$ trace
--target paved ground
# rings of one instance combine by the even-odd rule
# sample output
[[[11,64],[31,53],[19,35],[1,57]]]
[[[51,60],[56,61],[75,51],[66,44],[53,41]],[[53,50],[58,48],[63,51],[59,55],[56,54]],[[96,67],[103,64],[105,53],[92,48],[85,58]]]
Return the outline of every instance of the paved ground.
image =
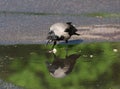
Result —
[[[86,1],[80,0],[51,0],[53,1],[47,0],[0,0],[0,11],[20,11],[25,12],[23,11],[30,12],[41,12],[54,13],[52,12],[57,13],[57,12],[62,13],[83,13],[88,12],[86,13],[91,12],[112,12],[117,13],[115,12],[120,12],[120,8],[119,3],[120,5],[120,0],[84,0]]]
[[[120,25],[120,18],[118,17],[106,17],[104,18],[84,16],[85,15],[76,16],[78,14],[93,13],[119,13],[120,11],[120,5],[119,7],[120,0],[84,0],[86,1],[80,0],[51,0],[53,1],[47,0],[4,0],[0,0],[0,44],[5,44],[28,43],[45,43],[45,41],[50,25],[56,22],[65,22],[70,21],[77,26],[76,27],[82,26],[89,27],[90,30],[83,31],[79,32],[82,34],[79,38],[84,39],[82,40],[87,40],[87,39],[92,41],[100,38],[105,41],[109,39],[107,36],[107,34],[109,35],[109,32],[111,28],[102,28],[104,27],[97,29],[99,28],[90,28],[94,25],[105,25],[110,24],[114,25],[115,24]],[[111,32],[116,35],[118,35],[111,38],[110,37],[110,42],[113,38],[113,42],[115,38],[115,40],[119,40],[119,28],[116,28],[118,29],[112,27],[112,31],[113,29],[115,30]],[[96,34],[95,34],[89,38],[93,31],[96,31]],[[101,38],[100,34],[104,34],[104,36],[106,32],[106,38],[105,39],[103,35]],[[55,13],[63,14],[67,14],[68,15],[55,15]],[[100,29],[102,29],[102,33],[99,34]],[[44,13],[38,15],[34,13]],[[113,32],[117,30],[118,34]],[[71,15],[73,16],[69,15],[70,14],[74,14],[75,16]],[[110,36],[114,36],[112,35],[110,35]]]
[[[115,42],[120,41],[120,25],[114,25],[116,24],[112,25],[114,24],[110,25],[111,24],[107,25],[95,25],[89,26],[79,27],[78,30],[79,28],[79,33],[82,35],[78,37],[73,37],[73,39],[83,39],[84,41],[91,42],[107,41],[110,42],[108,41]]]
[[[83,26],[77,27],[78,29],[78,33],[82,34],[79,36],[72,36],[71,40],[77,40],[75,41],[81,40],[79,41],[84,40],[81,42],[98,42],[102,41],[115,42],[120,41],[120,25],[116,24],[118,25],[113,24],[115,25],[111,24],[113,25],[95,25]],[[21,32],[17,32],[19,33],[15,32],[12,31],[8,33],[6,32],[4,33],[4,32],[0,32],[1,33],[3,33],[3,34],[0,35],[0,44],[20,44],[18,43],[26,44],[31,43],[29,44],[45,43],[46,43],[46,39],[47,33],[45,32],[46,33],[41,33],[34,31],[35,32],[30,31],[26,34],[25,34]],[[34,36],[32,35],[37,34]],[[77,43],[79,43],[78,41]],[[6,34],[7,33],[7,36]]]

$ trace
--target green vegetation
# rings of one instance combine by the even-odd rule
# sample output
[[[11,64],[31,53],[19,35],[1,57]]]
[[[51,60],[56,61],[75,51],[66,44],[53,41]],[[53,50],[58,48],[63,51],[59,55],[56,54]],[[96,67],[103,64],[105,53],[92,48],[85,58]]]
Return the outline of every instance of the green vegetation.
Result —
[[[120,17],[120,13],[112,13],[100,12],[86,13],[79,14],[79,13],[74,14],[60,13],[47,13],[41,12],[43,13],[39,12],[26,12],[12,11],[0,11],[0,15],[10,15],[8,14],[15,15],[32,15],[45,16],[52,16],[50,15],[55,16],[82,16],[91,17],[104,18],[119,18]]]
[[[0,78],[13,83],[16,85],[24,87],[27,89],[119,89],[120,85],[120,42],[112,43],[113,42],[109,43],[97,43],[79,44],[69,45],[68,48],[68,55],[75,54],[75,53],[80,54],[81,54],[81,56],[77,61],[73,70],[72,73],[65,77],[61,79],[56,79],[49,75],[49,73],[45,64],[46,60],[52,62],[53,60],[53,55],[47,52],[50,49],[51,45],[47,45],[49,46],[47,47],[44,45],[1,45],[0,48],[0,69],[1,73],[0,74]],[[65,47],[65,45],[57,45],[56,47],[57,51],[56,55],[63,58],[66,54]]]
[[[115,18],[120,17],[120,13],[109,13],[101,12],[97,12],[95,13],[88,13],[84,14],[85,16],[92,17],[105,18]]]

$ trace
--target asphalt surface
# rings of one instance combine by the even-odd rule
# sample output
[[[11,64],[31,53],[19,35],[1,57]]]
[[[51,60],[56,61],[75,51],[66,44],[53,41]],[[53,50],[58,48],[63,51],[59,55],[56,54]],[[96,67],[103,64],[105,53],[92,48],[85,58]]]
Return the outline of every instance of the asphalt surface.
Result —
[[[120,5],[120,0],[84,0],[86,1],[80,0],[51,0],[53,1],[47,0],[0,0],[0,11],[18,11],[35,12],[39,12],[56,13],[56,12],[63,13],[77,13],[94,12],[120,12],[120,8],[119,3]]]
[[[4,0],[0,0],[0,44],[24,44],[45,43],[46,38],[50,25],[51,25],[56,22],[65,22],[70,21],[78,27],[81,26],[87,26],[109,24],[118,24],[118,26],[120,22],[120,18],[100,18],[94,17],[80,16],[76,16],[77,14],[92,13],[102,12],[103,13],[118,13],[120,12],[120,8],[119,3],[120,5],[120,0],[84,0],[86,1],[80,0],[51,0],[53,1],[47,0]],[[59,15],[55,15],[55,13],[63,14],[63,15]],[[33,13],[44,13],[38,15]],[[68,14],[73,14],[75,15],[70,15]],[[67,14],[69,15],[65,15],[64,15],[65,14]]]

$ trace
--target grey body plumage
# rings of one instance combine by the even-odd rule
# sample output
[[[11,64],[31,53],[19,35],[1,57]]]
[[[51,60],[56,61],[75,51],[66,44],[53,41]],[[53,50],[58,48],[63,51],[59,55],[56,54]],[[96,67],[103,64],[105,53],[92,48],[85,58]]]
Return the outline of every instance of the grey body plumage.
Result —
[[[68,23],[56,23],[51,26],[49,31],[48,34],[47,38],[48,40],[47,44],[51,43],[52,41],[53,43],[52,49],[53,49],[57,42],[58,41],[63,41],[64,40],[67,44],[68,42],[68,41],[72,35],[79,35],[77,32],[76,34],[77,30],[74,26],[73,26],[71,22],[66,22]]]

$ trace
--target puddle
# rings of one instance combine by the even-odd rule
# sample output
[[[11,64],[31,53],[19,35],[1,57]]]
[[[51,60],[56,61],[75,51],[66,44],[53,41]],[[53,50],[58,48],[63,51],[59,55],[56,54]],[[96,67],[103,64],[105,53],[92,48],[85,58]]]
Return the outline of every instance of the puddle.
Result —
[[[22,87],[25,89],[71,89],[69,88],[80,89],[119,89],[120,79],[120,60],[119,62],[120,54],[120,44],[119,42],[109,43],[102,43],[98,42],[100,43],[88,43],[74,44],[68,45],[68,50],[66,53],[66,48],[67,46],[63,44],[60,44],[55,47],[57,50],[57,52],[54,56],[52,53],[48,53],[48,52],[51,48],[51,44],[47,46],[42,44],[40,45],[35,44],[29,45],[0,45],[0,80],[2,80],[6,82],[11,83],[14,85]],[[59,72],[54,72],[59,69],[61,71]],[[62,76],[62,78],[59,78],[55,76]],[[58,74],[56,73],[60,74],[62,75],[56,75]],[[1,84],[0,82],[0,88],[1,86],[2,82]],[[14,89],[18,89],[20,88],[16,88]]]

